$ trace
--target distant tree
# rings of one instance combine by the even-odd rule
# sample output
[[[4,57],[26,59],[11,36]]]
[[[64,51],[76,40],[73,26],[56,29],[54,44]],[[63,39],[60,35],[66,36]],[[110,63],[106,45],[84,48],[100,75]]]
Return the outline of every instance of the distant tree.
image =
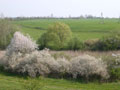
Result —
[[[48,31],[41,36],[41,38],[39,38],[38,43],[39,44],[41,49],[45,48],[46,47],[52,49],[61,49],[65,47],[66,45],[67,47],[67,44],[70,39],[72,35],[72,33],[69,26],[63,23],[57,22],[53,24],[54,25],[49,26]]]

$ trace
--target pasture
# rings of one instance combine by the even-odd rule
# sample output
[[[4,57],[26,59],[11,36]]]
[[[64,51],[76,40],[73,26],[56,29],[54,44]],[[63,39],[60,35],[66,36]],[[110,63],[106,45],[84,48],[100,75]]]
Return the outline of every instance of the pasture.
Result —
[[[82,41],[90,39],[96,39],[101,38],[105,36],[119,31],[120,30],[120,26],[119,19],[104,19],[104,24],[102,24],[102,20],[100,19],[33,19],[29,20],[16,20],[12,22],[16,24],[22,29],[20,30],[24,33],[28,33],[32,38],[36,40],[45,32],[46,32],[46,31],[49,26],[50,25],[55,22],[63,22],[69,25],[73,33],[74,34],[72,35],[77,37]]]

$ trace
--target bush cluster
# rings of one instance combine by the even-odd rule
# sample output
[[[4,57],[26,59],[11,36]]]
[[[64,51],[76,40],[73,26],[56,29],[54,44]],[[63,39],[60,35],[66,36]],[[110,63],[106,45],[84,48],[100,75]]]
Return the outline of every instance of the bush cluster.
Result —
[[[105,51],[112,50],[119,50],[120,48],[120,35],[118,34],[116,35],[112,35],[102,38],[104,39],[97,40],[99,41],[95,43],[92,49],[95,50]]]
[[[106,79],[110,76],[109,75],[107,72],[106,64],[101,60],[91,56],[87,55],[80,56],[72,59],[70,60],[68,60],[64,58],[56,58],[58,59],[53,58],[47,49],[41,51],[37,51],[36,47],[37,45],[28,38],[27,37],[22,35],[20,32],[16,32],[10,44],[7,49],[6,53],[2,59],[0,61],[0,65],[4,67],[5,70],[9,70],[9,71],[17,73],[26,74],[32,77],[40,76],[40,75],[44,76],[48,76],[52,75],[59,76],[61,77],[66,75],[71,76],[72,74],[73,78],[77,78],[80,74],[80,76],[84,76],[87,78],[88,78],[93,75],[95,75],[99,76],[104,79]],[[27,44],[22,42],[25,42],[27,41],[28,46]],[[16,47],[18,48],[13,48]]]
[[[104,37],[101,39],[95,39],[87,40],[83,42],[80,42],[80,40],[76,38],[74,38],[69,42],[68,47],[69,50],[85,50],[100,51],[104,51],[115,50],[119,50],[120,48],[120,34],[115,34],[117,35],[111,35]]]

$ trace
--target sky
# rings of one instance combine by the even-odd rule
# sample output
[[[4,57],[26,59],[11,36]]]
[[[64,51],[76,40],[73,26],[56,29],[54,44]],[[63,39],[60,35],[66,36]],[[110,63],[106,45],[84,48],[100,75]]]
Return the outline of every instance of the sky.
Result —
[[[27,16],[25,17],[38,16],[50,16],[52,14],[57,17],[65,17],[72,16],[76,17],[82,15],[88,15],[90,14],[94,16],[101,16],[101,12],[102,12],[104,17],[119,17],[120,15],[120,0],[0,0],[0,14],[4,14],[5,17],[20,17]]]

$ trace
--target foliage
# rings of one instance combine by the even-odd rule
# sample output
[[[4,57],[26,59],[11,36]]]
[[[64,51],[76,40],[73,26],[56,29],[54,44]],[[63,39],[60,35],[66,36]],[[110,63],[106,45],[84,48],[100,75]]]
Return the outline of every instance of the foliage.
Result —
[[[120,35],[118,34],[116,35],[111,35],[107,37],[103,37],[105,38],[99,40],[99,41],[94,44],[93,50],[107,51],[110,50],[119,50],[120,48]]]
[[[56,23],[55,23],[49,27],[47,32],[43,34],[39,40],[38,41],[39,45],[40,43],[40,47],[44,48],[47,47],[45,48],[55,49],[55,50],[64,48],[67,44],[71,37],[71,31],[68,25],[67,25],[63,23],[58,22]]]
[[[72,38],[68,43],[68,50],[75,50],[73,51],[77,50],[81,50],[84,49],[84,45],[83,42],[82,42],[76,37]]]
[[[96,43],[100,42],[99,41],[99,39],[90,39],[92,40],[87,40],[84,42],[84,46],[86,50],[94,50],[96,46]]]
[[[44,49],[46,47],[51,49],[55,49],[56,50],[60,48],[60,40],[58,36],[56,35],[58,34],[52,33],[44,33],[38,41],[38,43],[40,46],[39,47],[40,49]]]
[[[18,28],[12,24],[11,23],[10,21],[4,19],[0,19],[0,49],[5,49],[10,42],[11,39],[14,33],[14,32],[18,30]]]
[[[110,78],[113,80],[120,80],[120,67],[118,68],[114,68],[110,69],[109,74],[110,72]]]

